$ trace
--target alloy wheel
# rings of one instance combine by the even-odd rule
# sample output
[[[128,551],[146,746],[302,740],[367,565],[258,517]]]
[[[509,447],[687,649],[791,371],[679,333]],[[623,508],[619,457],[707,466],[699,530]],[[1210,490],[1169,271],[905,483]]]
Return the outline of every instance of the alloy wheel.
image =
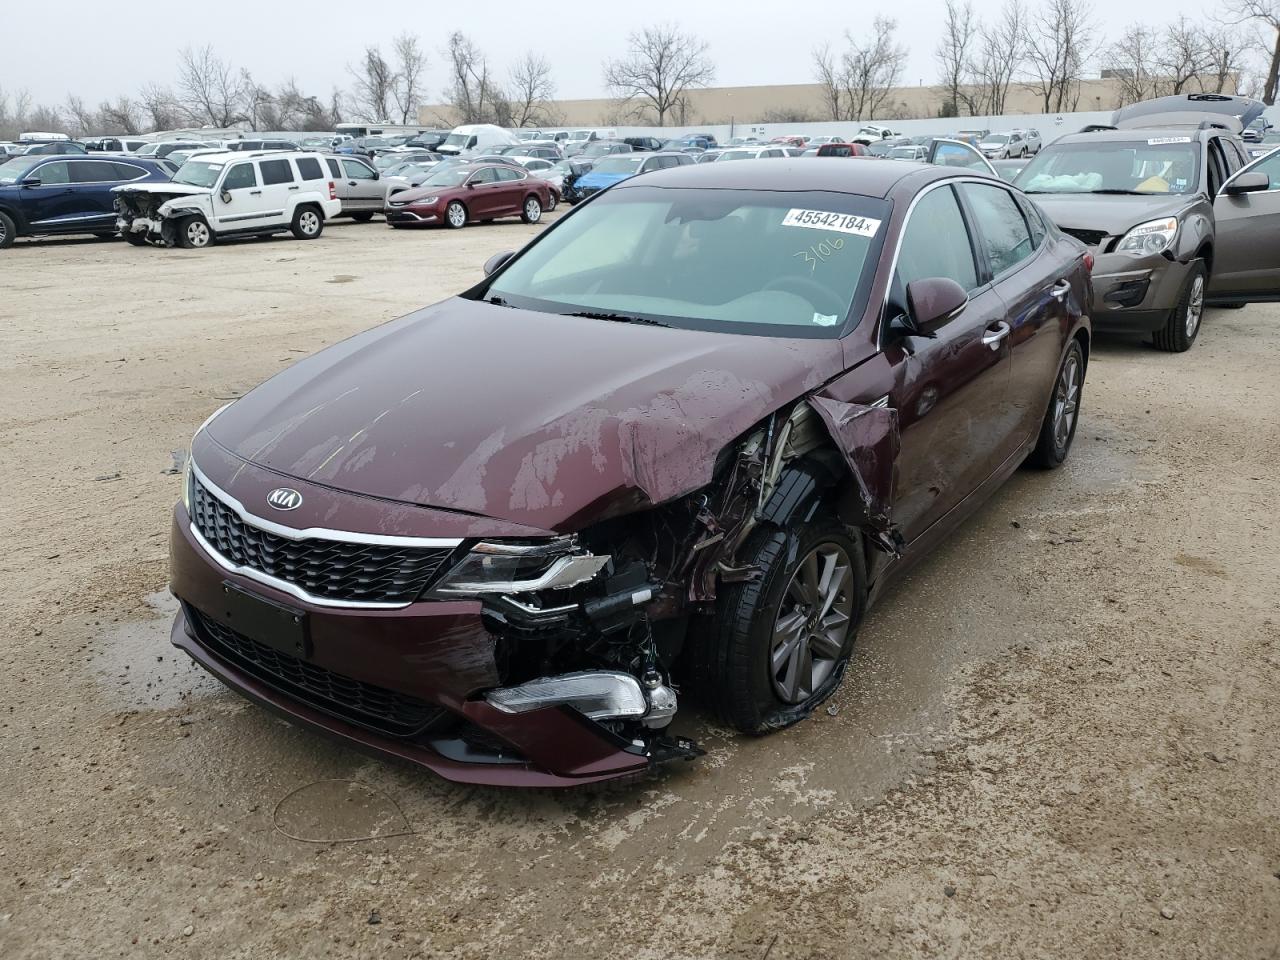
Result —
[[[1080,384],[1080,367],[1079,358],[1074,354],[1069,357],[1064,365],[1055,389],[1054,402],[1054,442],[1061,449],[1065,447],[1070,438],[1078,415]]]
[[[7,227],[4,221],[0,219],[0,245],[3,245],[8,238],[8,232]]]
[[[302,212],[299,218],[299,226],[305,235],[310,236],[314,234],[318,231],[320,222],[317,214],[309,210]]]
[[[830,677],[841,657],[853,614],[853,578],[851,560],[843,547],[831,542],[816,545],[798,565],[784,594],[774,627],[770,658],[770,674],[775,692],[785,702],[794,704],[804,702]]]
[[[526,200],[525,207],[525,216],[528,221],[532,222],[536,222],[540,219],[541,213],[541,205],[536,199],[532,197]]]
[[[197,219],[189,222],[186,228],[186,237],[191,246],[197,248],[204,247],[208,245],[210,238],[210,233],[207,224],[202,221]]]
[[[1202,318],[1204,303],[1204,291],[1205,283],[1203,275],[1197,274],[1193,279],[1184,319],[1186,334],[1189,340],[1196,335]]]
[[[447,212],[448,218],[451,225],[457,227],[462,227],[465,223],[466,215],[464,209],[458,204],[451,204]]]

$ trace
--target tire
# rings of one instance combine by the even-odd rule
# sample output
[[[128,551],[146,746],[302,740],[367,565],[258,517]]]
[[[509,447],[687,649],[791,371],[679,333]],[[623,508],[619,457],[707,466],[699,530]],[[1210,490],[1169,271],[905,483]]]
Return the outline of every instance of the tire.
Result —
[[[744,733],[762,734],[791,725],[804,718],[836,690],[842,678],[866,604],[866,578],[862,552],[841,523],[823,511],[808,520],[797,518],[784,525],[763,524],[748,540],[739,557],[760,570],[759,579],[723,587],[717,602],[716,626],[698,654],[697,682],[709,702],[724,721]],[[843,572],[840,589],[831,598],[831,612],[823,621],[805,613],[812,606],[799,598],[813,594],[798,583],[816,575],[819,584],[829,563]]]
[[[150,245],[145,234],[128,231],[123,234],[125,241],[131,245],[140,246]]]
[[[536,224],[541,220],[542,214],[542,205],[538,197],[534,195],[529,195],[524,202],[521,213],[521,217],[524,222],[528,224]]]
[[[374,216],[374,211],[363,211],[351,214],[353,221],[360,223],[365,223],[370,222]]]
[[[454,229],[459,229],[467,225],[468,213],[466,207],[459,201],[455,200],[449,202],[446,208],[444,222],[447,227]]]
[[[100,231],[93,234],[96,239],[107,240],[115,239],[117,235],[117,231]]]
[[[1202,326],[1205,292],[1207,285],[1207,273],[1203,261],[1196,261],[1190,271],[1176,305],[1171,311],[1165,325],[1153,333],[1153,343],[1157,349],[1168,352],[1186,352],[1194,343]]]
[[[179,245],[187,249],[202,249],[211,245],[214,239],[213,234],[207,223],[202,217],[193,215],[182,218],[176,226],[176,233]]]
[[[1077,427],[1085,373],[1084,353],[1079,340],[1073,339],[1060,365],[1036,445],[1028,460],[1033,465],[1046,469],[1056,469],[1067,459]]]
[[[560,198],[558,194],[553,189],[549,196],[550,202],[545,212],[552,212],[557,208]]]
[[[13,220],[6,214],[0,212],[0,249],[7,249],[12,246],[16,238],[16,226]]]
[[[1218,309],[1224,309],[1237,310],[1245,308],[1249,304],[1245,303],[1228,303],[1226,304],[1218,304],[1214,306]]]
[[[316,207],[309,205],[304,205],[297,208],[290,226],[290,231],[295,238],[301,240],[313,240],[320,236],[324,227],[324,216]]]

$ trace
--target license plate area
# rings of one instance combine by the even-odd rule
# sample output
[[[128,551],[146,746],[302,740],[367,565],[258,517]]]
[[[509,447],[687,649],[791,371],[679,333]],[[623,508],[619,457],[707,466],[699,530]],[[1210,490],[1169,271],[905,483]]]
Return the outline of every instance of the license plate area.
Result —
[[[308,615],[305,611],[287,606],[247,592],[228,581],[224,581],[221,597],[222,602],[214,617],[238,633],[290,656],[305,659],[311,655]]]

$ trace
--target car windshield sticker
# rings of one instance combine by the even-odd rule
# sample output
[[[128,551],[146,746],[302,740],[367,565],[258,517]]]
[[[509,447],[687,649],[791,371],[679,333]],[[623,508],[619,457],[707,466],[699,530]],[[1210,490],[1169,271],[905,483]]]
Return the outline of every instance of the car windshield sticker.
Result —
[[[1179,190],[1183,190],[1186,189],[1188,182],[1186,179],[1176,179],[1174,182],[1174,187]]]
[[[826,315],[815,312],[811,321],[816,325],[826,327],[833,326],[837,323],[838,315]]]
[[[876,236],[881,220],[854,215],[816,210],[798,209],[790,209],[782,221],[782,225],[836,231],[866,237]]]
[[[1160,137],[1150,138],[1146,141],[1148,145],[1157,145],[1183,143],[1190,143],[1192,139],[1188,136],[1171,136],[1167,137]]]

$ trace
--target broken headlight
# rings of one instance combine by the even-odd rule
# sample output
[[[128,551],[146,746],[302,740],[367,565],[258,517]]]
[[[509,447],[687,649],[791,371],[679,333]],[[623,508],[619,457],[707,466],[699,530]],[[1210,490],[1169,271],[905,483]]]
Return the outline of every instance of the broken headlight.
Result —
[[[1177,234],[1178,222],[1177,218],[1162,218],[1137,225],[1125,234],[1116,248],[1116,252],[1128,252],[1140,254],[1158,254],[1171,247]]]
[[[448,572],[431,593],[439,597],[451,597],[530,592],[571,587],[591,579],[609,562],[609,556],[597,556],[579,549],[571,538],[530,543],[480,542],[474,545],[468,554]]]

